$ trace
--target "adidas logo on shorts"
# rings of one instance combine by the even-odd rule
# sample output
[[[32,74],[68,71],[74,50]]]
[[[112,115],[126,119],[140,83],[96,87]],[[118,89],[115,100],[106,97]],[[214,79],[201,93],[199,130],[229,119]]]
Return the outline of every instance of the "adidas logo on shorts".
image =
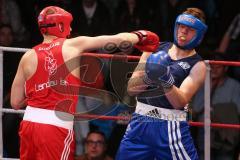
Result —
[[[145,115],[147,116],[154,117],[160,119],[162,118],[161,115],[157,109],[154,109],[150,111]]]

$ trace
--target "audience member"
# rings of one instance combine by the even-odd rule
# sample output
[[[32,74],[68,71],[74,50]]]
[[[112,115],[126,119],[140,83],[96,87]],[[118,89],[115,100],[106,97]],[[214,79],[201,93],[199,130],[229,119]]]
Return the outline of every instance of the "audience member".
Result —
[[[233,54],[233,53],[237,54],[240,53],[240,46],[239,42],[240,38],[240,13],[238,13],[232,21],[227,30],[222,38],[222,39],[218,47],[217,51],[221,52],[222,53]]]
[[[140,14],[142,13],[137,0],[123,0],[118,6],[115,12],[115,19],[114,23],[116,30],[116,32],[127,31],[131,31],[140,29],[143,25],[144,24],[142,15]]]
[[[14,38],[12,28],[10,25],[6,24],[2,24],[1,26],[0,24],[0,44],[1,46],[5,46],[7,47],[12,46],[14,41],[13,40],[13,36]]]
[[[85,143],[85,154],[82,155],[75,158],[75,160],[113,160],[107,154],[106,156],[106,151],[107,147],[106,140],[104,133],[99,131],[92,131],[88,133]]]
[[[112,22],[113,21],[116,8],[119,6],[119,3],[122,3],[122,0],[113,0],[115,1],[111,0],[100,0],[107,6],[112,18]]]
[[[110,14],[108,8],[99,0],[73,0],[72,3],[71,11],[70,11],[75,19],[73,20],[72,27],[72,35],[75,36],[79,35],[88,36],[94,36],[103,34],[107,34],[111,33],[112,26]]]
[[[212,122],[218,123],[222,123],[239,124],[240,110],[240,98],[239,100],[240,92],[240,83],[234,79],[230,78],[227,74],[227,66],[219,65],[211,65],[211,118]],[[218,160],[233,160],[237,150],[237,145],[239,145],[240,139],[239,140],[240,135],[239,130],[211,128],[211,159]],[[204,87],[195,95],[191,104],[193,109],[194,116],[197,121],[204,121]],[[199,154],[200,159],[203,159],[204,155],[203,156],[204,144],[204,128],[198,128],[197,143]],[[226,60],[225,56],[219,53],[213,55],[213,60]]]
[[[218,20],[217,23],[218,27],[216,32],[218,32],[218,35],[222,36],[227,29],[232,20],[237,13],[239,13],[239,6],[234,4],[235,3],[230,3],[230,1],[228,0],[215,0],[216,7],[218,12],[217,11],[218,16]],[[215,37],[218,38],[220,37]]]
[[[20,44],[22,44],[27,43],[29,36],[27,31],[23,23],[22,24],[22,19],[19,7],[18,6],[14,0],[0,0],[0,24],[8,24],[11,26],[13,33],[15,41],[16,41]]]
[[[240,13],[238,13],[234,18],[229,26],[227,30],[224,34],[218,47],[216,50],[219,52],[227,54],[230,56],[231,56],[231,60],[239,61],[240,59],[240,54],[239,56],[240,50],[240,42],[239,44],[240,38]],[[239,80],[240,80],[240,69],[239,67],[235,67],[230,69],[234,77],[235,78]]]

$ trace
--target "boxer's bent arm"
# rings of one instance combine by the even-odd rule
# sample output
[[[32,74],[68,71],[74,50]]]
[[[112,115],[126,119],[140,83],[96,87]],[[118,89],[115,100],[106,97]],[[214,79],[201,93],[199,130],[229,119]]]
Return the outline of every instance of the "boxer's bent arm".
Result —
[[[128,82],[127,90],[129,95],[132,96],[134,96],[139,94],[146,90],[146,89],[148,85],[143,81],[143,77],[145,76],[145,66],[147,58],[152,54],[149,52],[144,52],[141,57],[139,62],[132,75]]]
[[[77,49],[79,53],[91,50],[98,49],[103,47],[107,44],[109,43],[113,43],[119,46],[121,42],[125,41],[129,41],[130,42],[134,45],[134,44],[138,43],[139,39],[137,35],[133,33],[118,33],[120,34],[112,35],[106,35],[94,37],[80,36],[75,38],[69,39],[66,42],[66,44]]]
[[[11,89],[11,96],[10,100],[11,106],[15,109],[20,109],[20,108],[25,106],[26,105],[25,102],[26,97],[25,96],[25,80],[26,82],[24,70],[23,68],[24,58],[22,58],[19,64],[16,75],[15,76]]]
[[[175,86],[172,87],[170,91],[166,92],[166,95],[169,101],[173,106],[176,109],[181,109],[188,104],[193,96],[204,82],[206,73],[206,66],[204,62],[202,61],[194,65],[194,66],[190,72],[189,76],[185,78],[179,89]]]

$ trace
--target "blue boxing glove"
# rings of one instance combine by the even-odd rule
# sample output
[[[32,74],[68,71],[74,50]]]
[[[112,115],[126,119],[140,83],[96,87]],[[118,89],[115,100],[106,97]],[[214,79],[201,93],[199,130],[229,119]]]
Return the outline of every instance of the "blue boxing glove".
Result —
[[[154,54],[151,54],[148,58],[146,63],[145,70],[146,73],[144,78],[144,82],[149,85],[160,85],[166,88],[170,88],[174,83],[174,79],[170,71],[170,67],[168,66],[171,59],[168,54],[164,51],[160,51]]]

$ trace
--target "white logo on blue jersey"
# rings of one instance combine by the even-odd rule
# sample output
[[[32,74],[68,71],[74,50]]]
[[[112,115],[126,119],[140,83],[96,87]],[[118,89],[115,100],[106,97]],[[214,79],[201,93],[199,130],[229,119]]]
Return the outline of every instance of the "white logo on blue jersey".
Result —
[[[185,70],[190,68],[191,67],[189,63],[187,62],[179,62],[178,65],[182,67],[180,68],[183,68]]]

